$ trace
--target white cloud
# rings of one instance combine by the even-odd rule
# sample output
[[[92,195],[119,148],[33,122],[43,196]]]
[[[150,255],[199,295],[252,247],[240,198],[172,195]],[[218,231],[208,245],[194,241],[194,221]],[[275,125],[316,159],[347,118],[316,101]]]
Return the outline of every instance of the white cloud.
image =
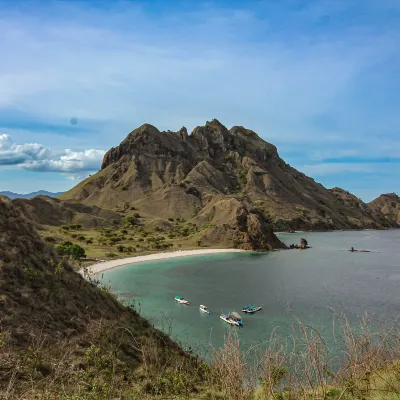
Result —
[[[79,172],[96,171],[100,167],[105,151],[96,149],[89,149],[81,151],[74,151],[67,149],[60,153],[55,154],[49,148],[37,143],[16,144],[8,134],[0,134],[0,165],[15,166],[22,169],[40,172],[58,172],[75,174]]]
[[[17,144],[13,141],[9,135],[5,134],[0,134],[0,165],[12,165],[21,164],[27,162],[36,162],[44,159],[50,155],[50,149],[47,148],[40,144],[34,143]]]
[[[106,152],[102,150],[90,149],[79,152],[73,151],[66,149],[64,154],[57,158],[53,158],[42,160],[34,160],[23,163],[20,165],[23,169],[41,172],[58,172],[67,173],[83,171],[93,171],[99,169],[100,165],[105,153]]]

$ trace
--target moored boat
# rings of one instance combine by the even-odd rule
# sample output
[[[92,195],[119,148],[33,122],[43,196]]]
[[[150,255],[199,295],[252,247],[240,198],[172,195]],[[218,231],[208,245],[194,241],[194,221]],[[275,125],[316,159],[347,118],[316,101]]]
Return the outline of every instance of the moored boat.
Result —
[[[199,310],[204,313],[209,314],[210,314],[210,312],[207,307],[208,306],[202,305],[200,305]]]
[[[189,305],[190,303],[189,301],[185,299],[181,296],[175,296],[175,301],[176,301],[181,304]]]
[[[227,314],[222,313],[220,316],[220,320],[221,319],[228,323],[232,325],[241,326],[243,326],[242,318],[241,317],[238,313],[234,312]]]
[[[232,325],[239,325],[237,324],[230,318],[229,314],[224,314],[223,312],[220,316],[220,320],[221,319],[226,322]]]
[[[250,305],[242,307],[244,308],[241,310],[246,313],[254,313],[261,310],[263,308],[260,306]]]

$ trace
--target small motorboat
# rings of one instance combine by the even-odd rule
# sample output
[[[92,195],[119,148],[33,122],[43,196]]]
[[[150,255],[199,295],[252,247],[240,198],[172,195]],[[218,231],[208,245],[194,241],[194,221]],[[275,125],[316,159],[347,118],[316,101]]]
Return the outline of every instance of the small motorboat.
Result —
[[[232,325],[239,325],[235,323],[229,316],[229,314],[224,314],[223,312],[220,316],[220,320],[221,319],[226,322]]]
[[[210,312],[208,308],[206,308],[208,307],[204,305],[200,305],[199,310],[204,313],[209,314],[210,314]]]
[[[238,313],[234,312],[227,314],[222,313],[220,316],[220,320],[221,319],[228,323],[232,325],[239,326],[243,326],[242,318],[241,317]]]
[[[251,314],[261,310],[263,308],[260,306],[250,305],[242,307],[244,308],[241,310],[246,313],[250,313]]]
[[[183,296],[175,296],[175,301],[176,301],[181,304],[190,305],[190,302],[182,297]]]

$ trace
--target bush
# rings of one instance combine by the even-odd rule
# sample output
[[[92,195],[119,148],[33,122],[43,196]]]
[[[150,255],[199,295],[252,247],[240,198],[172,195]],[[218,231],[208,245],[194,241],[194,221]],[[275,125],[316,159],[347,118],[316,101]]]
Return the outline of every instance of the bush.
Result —
[[[175,220],[172,218],[168,218],[168,222],[169,221],[173,222]]]
[[[125,251],[125,247],[121,245],[118,245],[117,248],[118,252],[124,252]]]
[[[83,235],[78,235],[77,238],[78,240],[82,241],[86,240],[85,236]]]
[[[50,237],[48,236],[44,238],[45,241],[49,243],[55,243],[56,241],[54,237]]]
[[[134,213],[134,217],[136,218],[140,218],[140,214],[138,213]]]
[[[61,244],[56,246],[56,249],[59,255],[64,256],[69,256],[75,259],[85,258],[86,257],[85,250],[80,246],[76,244],[64,245],[66,244]],[[69,242],[63,242],[66,243],[71,243]]]
[[[135,215],[127,215],[127,217],[126,215],[124,219],[125,225],[126,226],[132,226],[136,224],[136,219]]]
[[[116,254],[112,252],[108,252],[110,253],[105,253],[105,256],[111,258],[116,257]]]
[[[86,245],[87,243],[88,245],[93,243],[92,239],[87,239],[86,241]]]

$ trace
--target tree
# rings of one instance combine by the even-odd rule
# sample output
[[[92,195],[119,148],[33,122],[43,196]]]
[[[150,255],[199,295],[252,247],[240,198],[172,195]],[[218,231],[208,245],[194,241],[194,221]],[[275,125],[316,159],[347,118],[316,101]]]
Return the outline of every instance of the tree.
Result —
[[[85,258],[86,257],[85,250],[80,246],[76,244],[68,244],[66,245],[65,243],[56,246],[56,249],[59,255],[64,256],[69,256],[75,259]]]

